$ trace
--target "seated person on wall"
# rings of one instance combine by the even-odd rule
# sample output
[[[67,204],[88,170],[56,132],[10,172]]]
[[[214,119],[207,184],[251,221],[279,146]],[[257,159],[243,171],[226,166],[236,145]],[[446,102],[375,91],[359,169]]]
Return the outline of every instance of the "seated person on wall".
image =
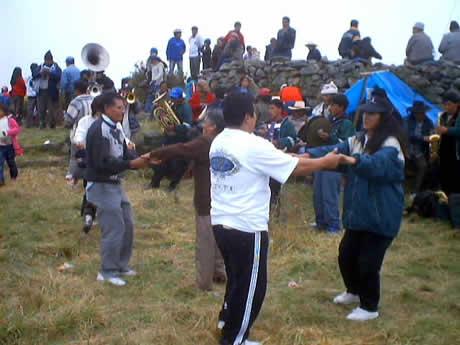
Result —
[[[171,92],[170,97],[173,103],[172,109],[180,123],[176,125],[171,125],[165,128],[164,129],[164,133],[163,146],[179,143],[183,143],[187,142],[189,129],[191,128],[192,122],[192,109],[189,104],[185,101],[185,96],[184,91],[180,88],[173,88]],[[154,174],[151,181],[151,188],[159,188],[162,178],[168,176],[171,181],[168,190],[172,191],[176,188],[183,176],[189,163],[184,160],[170,160],[165,163],[160,165],[153,166]]]
[[[378,53],[372,45],[370,37],[365,37],[364,39],[355,41],[353,44],[351,53],[353,60],[359,61],[366,65],[372,64],[372,58],[375,58],[381,60],[382,56]]]
[[[408,108],[408,113],[410,114],[405,120],[410,145],[408,153],[408,162],[413,163],[416,169],[416,176],[415,193],[421,192],[422,184],[428,168],[429,152],[429,137],[434,128],[433,124],[430,119],[427,118],[426,113],[430,108],[421,101],[415,101],[412,107]]]
[[[406,53],[407,61],[411,64],[415,65],[420,64],[426,64],[434,61],[433,50],[434,48],[431,39],[424,31],[424,24],[419,22],[414,25],[413,30],[413,34],[409,40],[406,49]]]

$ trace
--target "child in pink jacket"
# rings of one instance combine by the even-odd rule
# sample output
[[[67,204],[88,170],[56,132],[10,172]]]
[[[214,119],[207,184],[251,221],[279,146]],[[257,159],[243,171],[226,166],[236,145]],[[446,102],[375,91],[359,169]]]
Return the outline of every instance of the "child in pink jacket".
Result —
[[[21,130],[15,119],[11,116],[8,116],[8,106],[7,102],[0,102],[0,186],[4,185],[5,181],[4,176],[4,164],[7,163],[10,170],[10,175],[11,179],[16,179],[18,175],[18,170],[16,165],[15,156],[19,156],[23,155],[23,150],[20,145],[17,137]]]

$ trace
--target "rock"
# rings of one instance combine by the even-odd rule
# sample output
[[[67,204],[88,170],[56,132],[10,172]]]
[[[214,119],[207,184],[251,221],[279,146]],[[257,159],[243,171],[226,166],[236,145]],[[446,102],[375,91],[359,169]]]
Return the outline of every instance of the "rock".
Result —
[[[266,74],[263,69],[258,69],[256,73],[255,74],[256,77],[259,78],[263,78],[267,75]]]
[[[313,63],[312,63],[300,69],[300,75],[304,76],[307,75],[312,75],[318,73],[320,70],[319,66],[317,64]]]
[[[460,78],[458,78],[453,82],[453,86],[454,86],[459,89],[460,89]]]

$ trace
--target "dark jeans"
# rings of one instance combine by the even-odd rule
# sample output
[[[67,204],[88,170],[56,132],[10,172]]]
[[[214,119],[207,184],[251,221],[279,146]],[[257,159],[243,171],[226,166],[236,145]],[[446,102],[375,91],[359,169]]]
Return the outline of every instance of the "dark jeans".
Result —
[[[52,100],[48,93],[48,90],[40,90],[39,99],[40,124],[40,128],[46,128],[47,116],[49,120],[49,128],[56,128],[57,113],[59,105],[58,100]]]
[[[426,158],[423,156],[417,157],[414,161],[416,168],[416,178],[415,191],[416,193],[421,192],[422,188],[422,186],[427,170],[428,164]]]
[[[85,188],[85,194],[84,192],[81,208],[81,216],[91,215],[93,219],[95,219],[97,210],[96,206],[89,202],[88,202],[86,194],[86,190],[87,182],[84,178],[83,180],[83,185]]]
[[[23,117],[24,111],[24,96],[15,96],[12,98],[13,110],[14,116],[17,122],[18,122],[21,126]]]
[[[13,145],[9,145],[0,145],[0,184],[4,184],[5,183],[4,172],[4,167],[6,161],[10,171],[10,175],[11,179],[16,179],[18,175],[18,170],[16,164],[15,157],[15,153]]]
[[[356,231],[347,229],[340,243],[338,260],[340,269],[347,291],[360,297],[360,307],[365,310],[372,312],[377,311],[380,297],[380,271],[387,248],[391,245],[393,238],[385,237],[372,232],[362,231]]]
[[[270,192],[271,190],[270,203],[270,210],[271,216],[273,216],[278,217],[280,213],[281,202],[280,198],[281,194],[281,190],[282,184],[275,180],[271,178],[270,178],[269,182]]]
[[[199,56],[195,57],[190,57],[190,68],[191,78],[195,80],[197,80],[198,76],[200,72],[200,67],[201,57]]]
[[[226,228],[216,224],[213,228],[215,238],[224,260],[227,277],[227,282],[223,306],[218,319],[225,322],[222,332],[221,345],[241,344],[249,336],[250,328],[260,312],[265,296],[267,284],[267,267],[268,233],[264,231],[252,233]]]
[[[38,114],[38,97],[28,97],[27,102],[27,108],[26,127],[29,128],[34,126],[34,124],[35,120]]]

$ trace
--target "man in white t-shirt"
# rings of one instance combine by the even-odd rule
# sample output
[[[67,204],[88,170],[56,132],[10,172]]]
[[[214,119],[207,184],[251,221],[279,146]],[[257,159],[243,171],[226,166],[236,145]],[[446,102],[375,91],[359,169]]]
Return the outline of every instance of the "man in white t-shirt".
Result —
[[[214,139],[210,151],[211,175],[211,219],[216,240],[224,259],[228,278],[223,306],[219,316],[218,327],[222,329],[221,345],[251,345],[259,343],[247,341],[249,331],[261,308],[265,296],[267,281],[267,263],[269,206],[270,196],[269,179],[272,178],[284,184],[291,175],[305,175],[323,169],[335,169],[341,157],[334,153],[321,159],[311,159],[291,156],[277,149],[269,142],[253,134],[257,121],[251,97],[246,94],[234,93],[226,98],[223,109],[226,129]]]
[[[190,70],[191,76],[193,80],[197,80],[200,72],[200,61],[201,63],[200,52],[202,47],[204,43],[202,37],[198,33],[198,29],[195,25],[192,28],[192,35],[189,39],[189,50],[190,66]]]

